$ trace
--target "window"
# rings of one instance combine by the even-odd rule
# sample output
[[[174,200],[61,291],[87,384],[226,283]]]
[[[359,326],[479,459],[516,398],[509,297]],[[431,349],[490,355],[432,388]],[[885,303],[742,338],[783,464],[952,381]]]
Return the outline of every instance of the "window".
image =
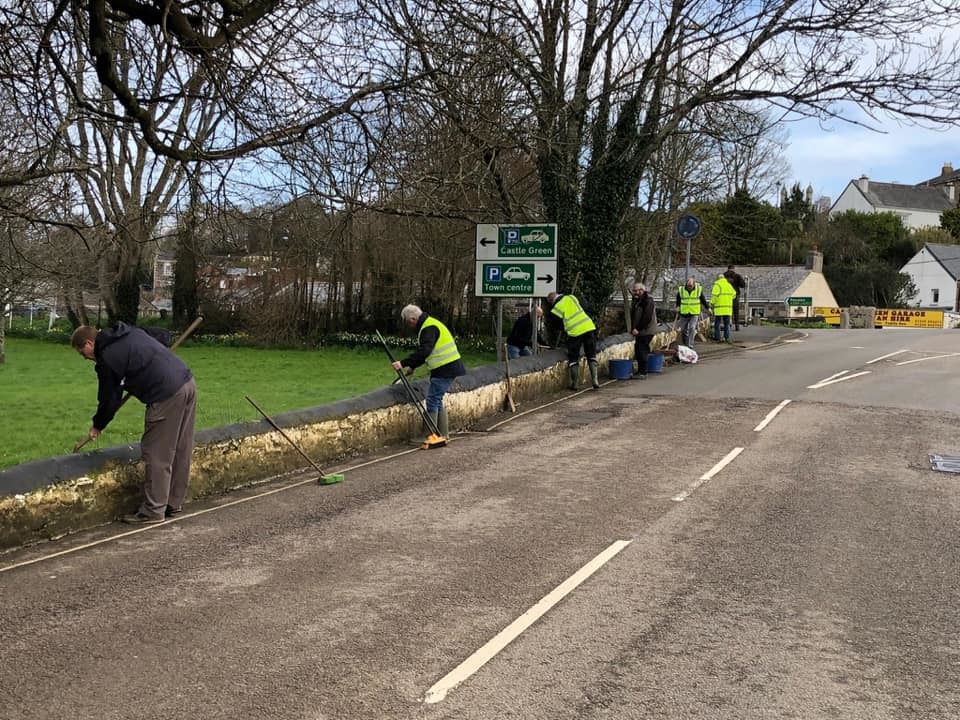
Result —
[[[939,289],[933,289],[931,290],[932,294],[932,303],[937,304],[939,301]]]

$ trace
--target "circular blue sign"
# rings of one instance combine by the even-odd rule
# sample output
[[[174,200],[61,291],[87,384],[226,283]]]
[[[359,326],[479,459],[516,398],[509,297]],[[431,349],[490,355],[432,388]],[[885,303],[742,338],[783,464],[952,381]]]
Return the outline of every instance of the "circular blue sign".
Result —
[[[682,216],[678,219],[676,227],[677,233],[682,239],[687,240],[695,238],[701,232],[701,222],[697,216],[688,214]]]

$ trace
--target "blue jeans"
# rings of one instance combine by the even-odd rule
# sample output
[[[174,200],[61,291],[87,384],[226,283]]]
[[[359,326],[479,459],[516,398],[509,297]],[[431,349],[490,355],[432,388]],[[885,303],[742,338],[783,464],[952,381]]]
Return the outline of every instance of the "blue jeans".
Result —
[[[517,359],[522,356],[529,356],[533,354],[531,347],[518,347],[513,345],[507,344],[507,357],[512,360]]]
[[[731,317],[727,315],[722,316],[718,315],[714,315],[714,339],[717,341],[721,340],[720,335],[721,323],[723,324],[724,336],[723,340],[730,341],[730,333]]]
[[[443,397],[446,393],[453,382],[455,378],[449,378],[431,377],[426,398],[426,409],[428,413],[438,413],[443,407]]]

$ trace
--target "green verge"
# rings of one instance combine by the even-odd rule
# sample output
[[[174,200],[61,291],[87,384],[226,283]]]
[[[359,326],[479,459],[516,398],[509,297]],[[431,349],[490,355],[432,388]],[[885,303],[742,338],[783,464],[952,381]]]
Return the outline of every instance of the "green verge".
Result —
[[[177,351],[194,373],[198,386],[197,430],[262,418],[244,398],[247,394],[269,415],[316,406],[358,395],[391,383],[396,376],[384,352],[370,349],[326,348],[319,350],[273,350],[188,344]],[[86,361],[67,345],[13,337],[6,338],[6,362],[0,365],[0,469],[36,459],[70,453],[75,443],[86,436],[96,405],[97,384],[93,363]],[[122,408],[96,443],[86,444],[84,451],[139,441],[143,425],[143,405],[133,399]],[[493,354],[464,352],[464,361],[468,368],[496,362]],[[426,368],[420,368],[413,379],[427,376]],[[394,351],[399,358],[408,354],[404,351]]]

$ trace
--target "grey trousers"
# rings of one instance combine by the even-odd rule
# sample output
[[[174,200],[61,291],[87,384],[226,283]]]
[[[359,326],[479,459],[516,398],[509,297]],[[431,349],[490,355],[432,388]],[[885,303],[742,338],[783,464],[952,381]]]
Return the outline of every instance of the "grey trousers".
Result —
[[[697,315],[680,315],[680,331],[683,344],[693,349],[700,317],[698,313]]]
[[[154,517],[163,517],[167,506],[180,509],[187,493],[194,442],[194,432],[196,401],[196,383],[192,378],[172,396],[166,400],[148,405],[146,409],[144,433],[141,442],[142,455],[146,468],[144,487],[144,500],[139,510],[142,514]]]

